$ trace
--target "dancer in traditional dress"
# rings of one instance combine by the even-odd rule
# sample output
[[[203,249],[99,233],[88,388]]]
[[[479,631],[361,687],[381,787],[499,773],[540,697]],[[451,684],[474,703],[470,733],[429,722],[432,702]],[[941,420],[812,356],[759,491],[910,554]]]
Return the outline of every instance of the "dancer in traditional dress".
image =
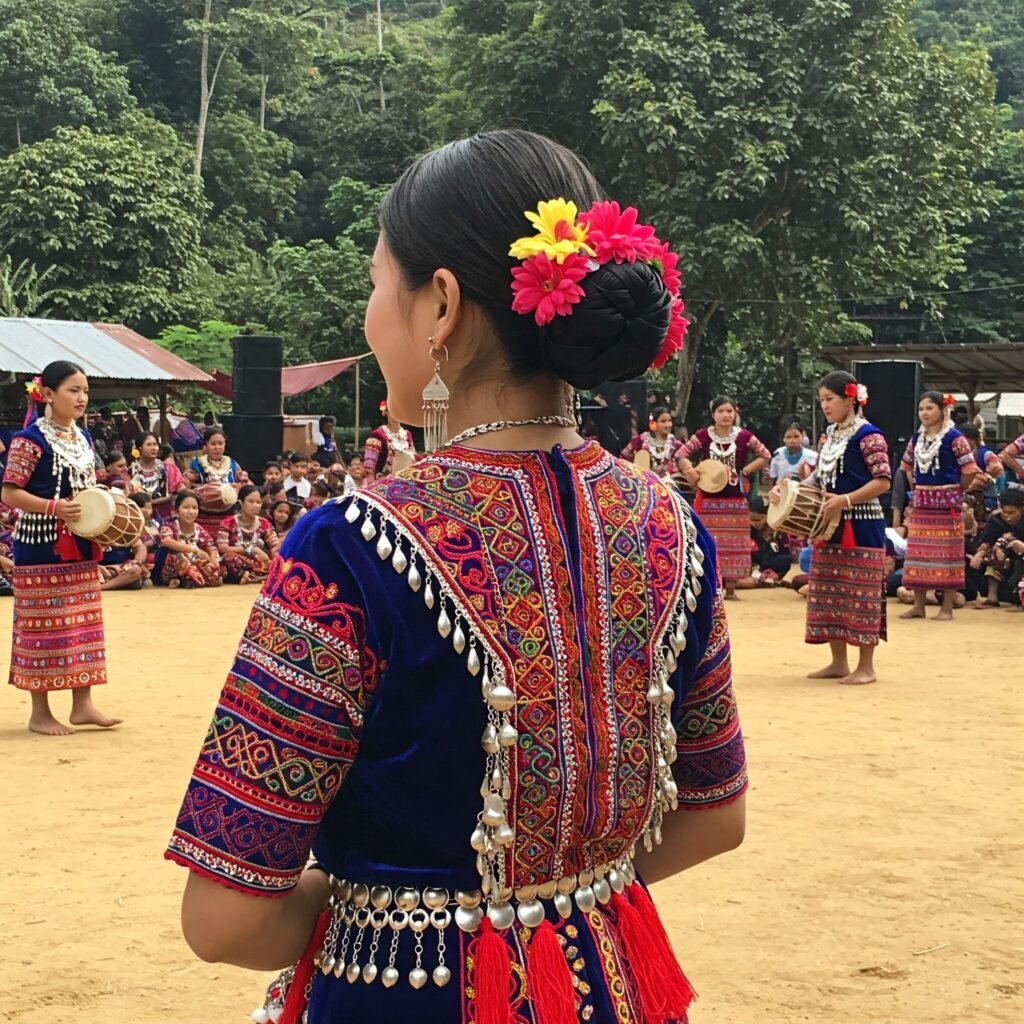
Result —
[[[387,402],[380,402],[380,411],[386,422],[372,432],[366,441],[363,458],[367,484],[377,478],[390,475],[393,471],[396,456],[406,463],[411,463],[416,455],[414,442],[411,432],[389,413]]]
[[[163,522],[171,519],[174,513],[173,498],[175,493],[185,485],[182,475],[174,464],[159,460],[159,442],[152,432],[144,432],[136,437],[132,451],[133,459],[130,469],[130,480],[135,491],[143,491],[149,496],[153,504],[153,512],[158,521]]]
[[[657,407],[651,411],[649,431],[636,436],[621,454],[625,458],[633,462],[640,451],[647,451],[651,470],[661,477],[669,477],[679,470],[679,455],[684,445],[673,434],[673,416],[667,408]]]
[[[755,435],[737,425],[738,407],[736,401],[727,396],[718,396],[711,403],[712,427],[699,429],[683,447],[680,454],[680,465],[684,476],[697,490],[695,507],[716,542],[718,554],[718,568],[728,598],[735,597],[735,582],[748,576],[750,568],[750,525],[748,499],[748,480],[756,475],[770,461],[771,453]],[[700,489],[700,475],[692,462],[699,460],[715,460],[724,465],[728,473],[727,485],[719,492],[706,492]]]
[[[208,427],[203,435],[204,451],[192,460],[185,474],[185,483],[193,490],[205,484],[229,484],[237,489],[250,482],[248,475],[231,456],[226,454],[226,435],[220,427]],[[201,503],[198,523],[214,537],[225,514],[235,511],[234,505],[225,508],[222,504],[215,508],[211,504],[204,508]]]
[[[904,565],[903,586],[914,593],[914,605],[900,618],[924,618],[928,590],[942,592],[942,606],[933,618],[951,621],[957,592],[965,586],[964,528],[961,516],[965,489],[980,471],[967,439],[953,425],[950,414],[954,403],[952,396],[929,390],[919,400],[918,411],[921,427],[909,441],[901,466],[912,486],[911,515],[908,528],[908,547]]]
[[[2,489],[3,504],[21,511],[13,534],[13,585],[15,601],[10,684],[31,694],[32,708],[28,729],[46,735],[68,735],[75,731],[55,718],[49,704],[50,692],[72,690],[71,725],[112,727],[122,720],[103,714],[92,701],[92,687],[107,682],[98,546],[71,534],[66,525],[82,514],[74,495],[96,483],[94,454],[89,436],[74,423],[86,413],[89,383],[81,367],[66,361],[51,362],[30,386],[30,407],[25,428],[12,439]]]
[[[239,493],[239,511],[223,520],[218,533],[217,546],[226,570],[225,582],[233,584],[246,584],[265,581],[271,560],[279,547],[278,538],[269,520],[260,515],[262,500],[259,488],[251,484],[243,487]]]
[[[509,130],[481,135],[426,156],[407,170],[383,204],[365,331],[386,379],[393,413],[451,441],[407,471],[308,513],[290,535],[251,616],[180,812],[168,856],[191,868],[182,911],[185,936],[202,957],[265,969],[294,963],[283,1021],[336,1022],[586,1021],[595,1024],[682,1022],[692,996],[645,886],[736,845],[742,834],[745,761],[731,682],[728,630],[713,569],[713,543],[675,490],[578,436],[568,388],[639,375],[677,349],[685,329],[673,254],[628,210],[598,200],[602,192],[578,158],[542,136]],[[278,1015],[282,993],[276,985],[257,1019]],[[522,239],[526,209],[540,234]]]
[[[1017,482],[1024,486],[1024,433],[1004,447],[1000,454],[1000,458],[1006,467],[1015,475]]]
[[[813,479],[827,494],[823,513],[829,518],[841,515],[841,525],[829,541],[812,548],[805,641],[810,644],[830,644],[832,658],[826,667],[810,674],[809,678],[834,678],[845,684],[865,684],[875,682],[874,653],[879,641],[886,638],[885,603],[885,520],[879,497],[890,488],[892,473],[884,435],[863,417],[868,392],[850,373],[836,371],[827,375],[819,385],[819,404],[829,425],[819,444],[819,458]],[[858,663],[852,672],[849,667],[848,646],[858,650]],[[769,501],[779,501],[779,488],[772,489]]]
[[[154,583],[172,588],[194,589],[220,586],[223,581],[223,568],[214,538],[198,521],[200,512],[198,497],[193,491],[181,490],[175,496],[175,517],[160,527],[160,547],[156,555],[153,576]]]

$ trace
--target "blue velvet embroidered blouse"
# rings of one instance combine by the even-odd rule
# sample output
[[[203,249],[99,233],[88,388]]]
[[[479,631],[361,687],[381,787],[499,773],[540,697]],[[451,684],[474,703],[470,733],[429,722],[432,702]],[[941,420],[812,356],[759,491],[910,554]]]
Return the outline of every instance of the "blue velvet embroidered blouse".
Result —
[[[735,799],[746,787],[745,753],[732,689],[728,631],[713,577],[714,545],[680,497],[663,483],[590,443],[572,451],[497,453],[452,447],[366,489],[312,511],[291,529],[249,620],[196,765],[169,846],[167,857],[246,893],[284,895],[295,885],[311,851],[334,876],[391,886],[433,886],[456,890],[490,889],[494,898],[628,859],[633,843],[652,840],[669,808],[714,806]],[[470,936],[453,928],[462,984],[417,994],[316,975],[309,1021],[344,1020],[455,1020],[472,989],[465,979]],[[579,953],[593,1022],[634,1020],[629,983],[615,983],[614,951],[602,948],[600,913],[573,910],[561,927]],[[499,806],[508,837],[486,845],[473,831]]]

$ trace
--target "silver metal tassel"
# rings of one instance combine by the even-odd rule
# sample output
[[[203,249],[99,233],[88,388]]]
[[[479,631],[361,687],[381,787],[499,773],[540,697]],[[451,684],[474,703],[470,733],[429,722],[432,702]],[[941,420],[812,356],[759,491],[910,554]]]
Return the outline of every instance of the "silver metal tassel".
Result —
[[[450,393],[440,375],[440,362],[435,360],[433,376],[423,391],[422,396],[424,443],[427,451],[434,451],[440,448],[446,443],[448,435],[447,424],[447,415]]]

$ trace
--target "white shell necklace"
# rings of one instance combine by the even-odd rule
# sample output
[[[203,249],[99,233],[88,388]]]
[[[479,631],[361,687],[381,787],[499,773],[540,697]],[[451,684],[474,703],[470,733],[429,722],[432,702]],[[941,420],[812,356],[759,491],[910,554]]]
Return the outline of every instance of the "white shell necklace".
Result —
[[[59,498],[63,472],[66,468],[72,493],[76,493],[87,487],[95,486],[96,481],[94,453],[83,432],[74,424],[69,427],[61,427],[46,417],[36,420],[38,428],[52,450],[53,456],[53,472],[56,482],[55,496]]]
[[[843,473],[844,456],[849,442],[868,421],[858,413],[841,424],[832,423],[828,426],[817,464],[817,478],[824,490],[834,486],[837,478]]]
[[[914,447],[914,458],[916,473],[923,476],[933,474],[939,467],[943,440],[952,428],[952,423],[948,418],[939,432],[931,437],[927,436],[926,430],[922,427],[918,433]]]

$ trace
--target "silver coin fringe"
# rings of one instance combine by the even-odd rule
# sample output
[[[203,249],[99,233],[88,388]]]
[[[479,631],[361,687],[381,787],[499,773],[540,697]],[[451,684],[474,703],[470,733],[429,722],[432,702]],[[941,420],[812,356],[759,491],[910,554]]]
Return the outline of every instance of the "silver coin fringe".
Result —
[[[507,816],[507,803],[511,797],[512,752],[520,740],[511,715],[517,699],[508,682],[505,667],[491,641],[474,630],[458,594],[432,570],[418,540],[367,492],[337,501],[349,503],[343,517],[352,525],[358,524],[364,541],[375,544],[376,555],[406,579],[411,590],[422,594],[425,607],[437,615],[437,631],[459,655],[465,655],[468,672],[479,679],[488,719],[480,741],[487,761],[480,791],[483,804],[470,838],[481,880],[480,899],[474,907],[457,905],[454,918],[461,929],[475,932],[485,912],[497,930],[510,928],[518,918],[524,925],[539,924],[544,914],[539,899],[553,899],[561,917],[569,917],[574,899],[581,910],[593,910],[604,893],[603,878],[632,880],[635,876],[629,857],[613,865],[596,867],[540,885],[512,890],[505,878],[506,852],[516,838]],[[686,501],[673,496],[682,528],[683,546],[680,556],[679,597],[656,644],[656,657],[646,699],[652,705],[655,762],[654,797],[650,814],[641,835],[646,850],[661,842],[664,813],[678,808],[678,790],[670,769],[677,756],[677,736],[670,717],[675,694],[669,682],[676,669],[678,656],[685,647],[688,616],[696,610],[705,555],[696,542],[696,528]],[[367,907],[353,907],[354,917]],[[377,925],[364,915],[364,925]],[[429,919],[422,930],[435,925]]]
[[[35,544],[56,543],[58,536],[58,518],[39,513],[22,512],[17,519],[13,533],[13,538],[22,543]]]

